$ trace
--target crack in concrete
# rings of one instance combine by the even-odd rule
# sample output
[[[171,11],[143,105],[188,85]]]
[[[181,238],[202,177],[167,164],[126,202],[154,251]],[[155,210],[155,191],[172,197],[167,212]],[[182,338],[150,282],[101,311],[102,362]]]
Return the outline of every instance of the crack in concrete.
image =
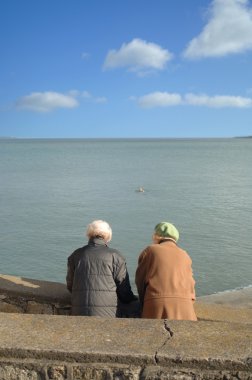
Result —
[[[170,334],[170,337],[173,337],[174,333],[170,328],[168,325],[168,321],[166,318],[164,321],[164,327],[166,331]]]
[[[168,320],[166,319],[164,319],[164,324],[163,326],[166,332],[168,332],[168,336],[166,338],[164,342],[158,349],[155,353],[154,358],[155,363],[157,366],[158,362],[158,354],[161,349],[166,345],[167,341],[173,337],[174,333],[170,328],[168,325]]]

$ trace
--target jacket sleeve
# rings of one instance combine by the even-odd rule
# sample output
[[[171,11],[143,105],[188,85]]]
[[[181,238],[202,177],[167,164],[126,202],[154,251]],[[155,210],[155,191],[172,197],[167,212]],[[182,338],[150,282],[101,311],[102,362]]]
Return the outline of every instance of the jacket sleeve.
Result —
[[[72,256],[73,255],[69,256],[67,266],[67,271],[66,282],[67,288],[71,293],[72,291],[73,282],[74,274],[74,260]]]
[[[147,249],[143,250],[139,257],[138,261],[138,265],[135,276],[135,281],[138,292],[139,298],[142,305],[144,301],[145,292],[147,284],[146,280],[148,267],[147,258]]]
[[[128,273],[125,260],[121,257],[119,256],[115,259],[114,272],[114,280],[116,284],[117,290],[117,295],[119,299],[122,303],[128,303],[132,301],[137,299],[137,298],[133,293],[131,287]]]

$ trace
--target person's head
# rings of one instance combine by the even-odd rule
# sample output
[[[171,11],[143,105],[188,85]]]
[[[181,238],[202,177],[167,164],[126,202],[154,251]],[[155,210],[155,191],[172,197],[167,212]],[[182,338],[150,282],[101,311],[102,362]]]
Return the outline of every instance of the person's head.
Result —
[[[99,237],[103,238],[106,242],[109,242],[112,238],[112,230],[108,223],[106,221],[100,220],[95,220],[87,226],[86,235],[89,239],[92,238]]]
[[[153,236],[153,241],[157,243],[162,240],[171,240],[175,242],[177,242],[179,238],[179,232],[176,227],[172,224],[168,222],[160,222],[155,226]]]

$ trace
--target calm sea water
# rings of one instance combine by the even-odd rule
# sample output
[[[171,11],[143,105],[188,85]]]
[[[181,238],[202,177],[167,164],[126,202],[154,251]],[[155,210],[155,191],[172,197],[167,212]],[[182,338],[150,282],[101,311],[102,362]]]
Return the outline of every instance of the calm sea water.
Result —
[[[133,288],[138,255],[143,248],[150,243],[153,229],[157,222],[165,220],[175,223],[180,232],[180,246],[188,251],[192,259],[197,295],[204,295],[231,289],[250,286],[252,282],[252,139],[156,140],[30,140],[2,139],[0,143],[0,241],[1,273],[60,282],[65,282],[67,256],[76,248],[87,243],[84,234],[86,224],[95,219],[105,219],[111,224],[113,231],[111,246],[119,249],[126,257]],[[135,191],[141,186],[145,188],[144,194]]]

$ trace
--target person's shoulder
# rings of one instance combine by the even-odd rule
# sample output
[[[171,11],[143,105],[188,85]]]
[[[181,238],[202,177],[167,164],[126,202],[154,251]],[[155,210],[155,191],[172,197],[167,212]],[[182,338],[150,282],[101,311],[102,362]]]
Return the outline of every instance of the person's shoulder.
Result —
[[[152,255],[156,248],[156,245],[158,244],[153,244],[155,243],[151,244],[145,247],[140,254],[140,257],[145,257],[151,255]]]
[[[86,246],[82,246],[84,247],[80,247],[76,249],[75,249],[69,257],[69,258],[74,257],[80,254],[81,253],[82,253]]]
[[[125,261],[125,257],[124,256],[121,252],[121,251],[112,247],[108,247],[108,250],[114,257],[119,259]]]
[[[154,243],[151,244],[145,248],[148,249],[150,251],[154,250],[160,247],[160,244]]]
[[[192,261],[192,260],[190,256],[187,251],[178,246],[178,248],[180,252],[184,257],[185,259],[190,261],[191,263]]]
[[[150,254],[151,254],[155,252],[161,248],[161,245],[156,243],[151,243],[150,245],[146,246],[144,250],[142,251],[147,253]]]

